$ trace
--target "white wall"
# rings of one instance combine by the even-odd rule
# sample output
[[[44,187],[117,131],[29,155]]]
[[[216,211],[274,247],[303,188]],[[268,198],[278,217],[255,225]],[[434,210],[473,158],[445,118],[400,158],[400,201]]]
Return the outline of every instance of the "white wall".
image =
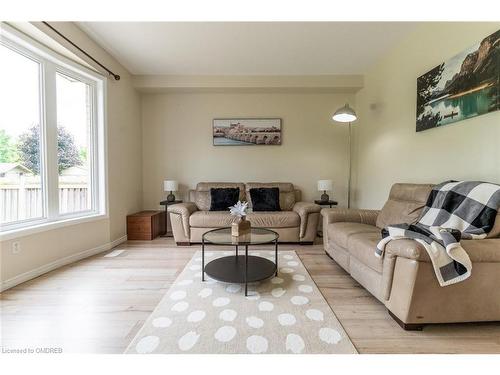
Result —
[[[316,188],[317,180],[331,178],[335,184],[332,198],[339,200],[341,206],[346,204],[347,158],[347,127],[332,122],[330,115],[347,101],[353,104],[354,94],[312,93],[231,93],[189,93],[145,94],[142,100],[143,145],[143,199],[145,208],[156,208],[160,200],[165,197],[162,183],[163,179],[177,179],[182,185],[182,198],[186,198],[186,189],[195,187],[197,182],[206,181],[277,181],[292,182],[303,191],[303,199],[310,201],[320,198]],[[212,119],[223,117],[282,117],[282,146],[212,146]]]
[[[416,98],[416,78],[429,70],[499,29],[500,23],[428,23],[418,27],[414,32],[396,47],[365,76],[365,86],[356,96],[356,109],[360,118],[355,127],[355,206],[367,208],[380,208],[386,199],[390,188],[394,182],[437,183],[450,179],[484,180],[500,184],[500,111],[491,113],[445,126],[416,133],[415,128]]]
[[[70,259],[89,250],[105,249],[112,242],[126,235],[126,214],[140,210],[142,206],[142,186],[141,175],[142,153],[140,113],[140,97],[132,86],[130,74],[115,60],[71,22],[52,23],[57,29],[121,76],[121,81],[108,80],[107,110],[108,120],[108,177],[109,199],[109,219],[69,226],[14,239],[20,242],[21,250],[20,254],[12,254],[12,240],[1,241],[0,264],[0,281],[11,285],[17,278],[21,279],[34,270],[41,269],[62,259]]]

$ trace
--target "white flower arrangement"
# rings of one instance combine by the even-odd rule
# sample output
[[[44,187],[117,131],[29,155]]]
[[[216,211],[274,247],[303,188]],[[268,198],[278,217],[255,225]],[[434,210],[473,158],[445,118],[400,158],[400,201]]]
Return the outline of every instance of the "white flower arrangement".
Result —
[[[247,213],[246,212],[246,211],[248,207],[248,202],[243,202],[239,201],[233,206],[229,207],[231,215],[236,216],[240,218],[245,217]]]

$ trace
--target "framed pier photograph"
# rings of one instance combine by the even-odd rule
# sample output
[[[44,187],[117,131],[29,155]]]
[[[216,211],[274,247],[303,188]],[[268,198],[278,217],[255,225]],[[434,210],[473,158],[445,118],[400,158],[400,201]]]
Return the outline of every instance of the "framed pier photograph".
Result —
[[[257,145],[281,145],[281,118],[222,118],[213,120],[213,146],[234,146]]]

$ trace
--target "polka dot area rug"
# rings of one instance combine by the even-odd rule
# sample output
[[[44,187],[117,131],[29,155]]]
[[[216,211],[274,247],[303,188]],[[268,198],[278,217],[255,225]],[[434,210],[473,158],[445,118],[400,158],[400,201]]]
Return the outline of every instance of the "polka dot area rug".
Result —
[[[278,276],[258,283],[249,284],[249,295],[245,298],[243,285],[218,282],[207,277],[201,282],[201,252],[195,254],[128,347],[125,353],[158,354],[185,353],[226,354],[236,353],[261,354],[293,353],[314,354],[353,354],[357,352],[341,325],[309,275],[295,252],[291,251],[280,252],[278,262],[280,266]],[[249,251],[250,255],[266,257],[274,262],[274,252],[265,250]],[[214,259],[229,255],[221,251],[205,252],[206,264]]]

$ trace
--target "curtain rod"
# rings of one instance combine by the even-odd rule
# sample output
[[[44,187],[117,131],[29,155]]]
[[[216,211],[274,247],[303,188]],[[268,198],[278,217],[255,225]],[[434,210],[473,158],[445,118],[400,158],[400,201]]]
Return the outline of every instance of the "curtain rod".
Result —
[[[120,76],[114,73],[85,51],[65,36],[56,29],[49,24],[48,22],[42,21],[42,23],[48,27],[78,50],[98,65],[103,69],[111,76],[116,80],[120,80]]]

